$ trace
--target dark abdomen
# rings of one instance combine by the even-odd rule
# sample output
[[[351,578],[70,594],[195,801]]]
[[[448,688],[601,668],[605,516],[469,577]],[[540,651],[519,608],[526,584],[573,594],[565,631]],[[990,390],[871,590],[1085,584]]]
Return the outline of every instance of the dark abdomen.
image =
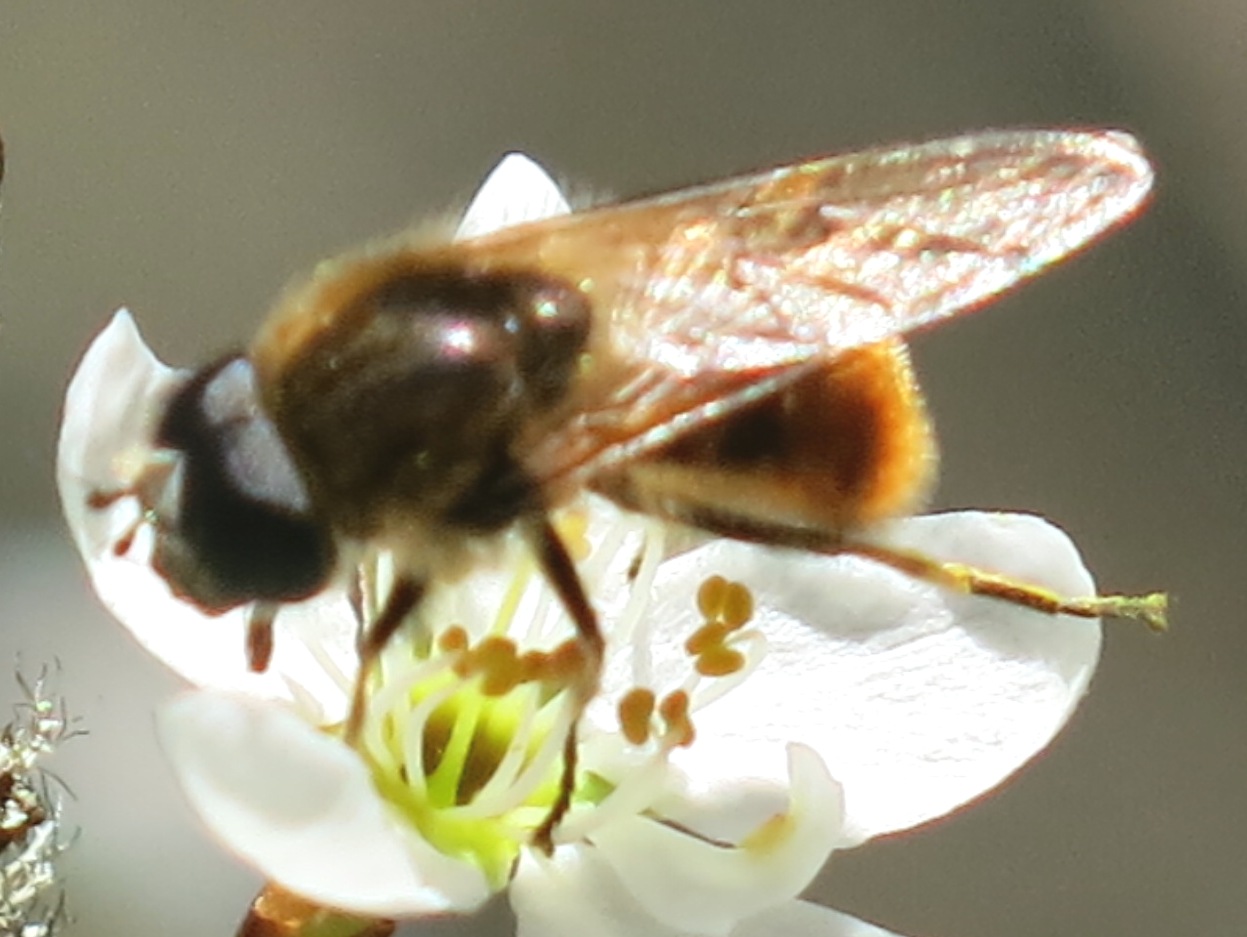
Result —
[[[824,532],[832,536],[880,520],[909,513],[921,506],[933,478],[936,461],[933,435],[904,344],[895,340],[853,350],[833,359],[776,394],[690,432],[621,469],[596,480],[593,487],[627,507],[727,534],[783,528]]]

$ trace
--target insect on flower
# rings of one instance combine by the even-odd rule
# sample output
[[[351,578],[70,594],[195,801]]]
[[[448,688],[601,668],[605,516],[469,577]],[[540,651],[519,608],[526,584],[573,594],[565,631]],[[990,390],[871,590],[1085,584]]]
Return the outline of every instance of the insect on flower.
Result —
[[[1055,614],[1122,615],[1162,623],[1163,597],[1064,597],[989,574],[871,545],[865,533],[875,524],[920,507],[935,476],[935,445],[902,337],[974,308],[1131,217],[1149,194],[1151,170],[1134,139],[1117,131],[1016,131],[989,133],[823,158],[675,193],[515,226],[466,240],[437,240],[409,232],[323,264],[282,298],[246,352],[227,355],[199,370],[169,396],[147,452],[120,486],[90,496],[96,508],[133,496],[144,511],[114,547],[125,554],[141,524],[155,527],[153,564],[176,594],[211,614],[251,605],[247,656],[262,671],[271,651],[271,625],[280,607],[350,580],[362,556],[383,551],[393,559],[393,585],[359,638],[360,669],[345,735],[352,741],[359,731],[369,670],[435,580],[462,576],[499,533],[519,529],[576,629],[563,658],[582,710],[599,684],[603,643],[593,605],[549,513],[586,487],[630,509],[727,537],[830,554],[854,552],[909,574]],[[563,795],[535,837],[544,844],[567,807],[575,771],[575,732],[565,742]]]

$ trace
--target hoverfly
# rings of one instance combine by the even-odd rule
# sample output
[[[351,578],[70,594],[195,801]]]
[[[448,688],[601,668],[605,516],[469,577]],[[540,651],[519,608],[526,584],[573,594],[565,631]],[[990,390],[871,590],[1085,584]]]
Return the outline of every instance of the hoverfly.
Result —
[[[854,552],[925,578],[1053,613],[1145,615],[1112,596],[1070,600],[983,573],[869,547],[859,535],[874,523],[918,509],[933,480],[936,448],[903,342],[906,333],[970,311],[1133,216],[1149,194],[1152,172],[1136,142],[1123,132],[1038,131],[987,133],[822,158],[682,191],[511,227],[469,240],[435,242],[407,233],[322,265],[280,301],[247,350],[208,364],[174,392],[156,429],[151,462],[131,487],[95,494],[94,505],[136,496],[156,528],[153,564],[175,593],[211,614],[251,604],[248,652],[252,669],[265,668],[277,609],[327,589],[364,549],[392,554],[397,572],[387,598],[359,640],[360,671],[345,734],[353,740],[362,719],[365,681],[384,645],[416,609],[430,582],[469,567],[479,544],[518,528],[575,626],[581,663],[578,696],[582,709],[597,687],[604,648],[597,617],[549,513],[586,488],[629,508],[727,537],[826,553]],[[537,835],[544,843],[567,806],[575,764],[575,734],[566,741],[562,798]]]

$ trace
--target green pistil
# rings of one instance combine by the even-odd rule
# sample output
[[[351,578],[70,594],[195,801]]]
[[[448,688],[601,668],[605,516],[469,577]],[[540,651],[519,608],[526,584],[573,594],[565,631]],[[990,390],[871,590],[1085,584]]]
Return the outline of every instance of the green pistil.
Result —
[[[522,845],[544,817],[557,796],[561,765],[556,760],[532,794],[521,802],[506,803],[501,812],[468,816],[456,808],[468,806],[493,778],[519,733],[524,733],[525,754],[519,773],[523,772],[551,730],[558,705],[548,706],[530,717],[527,704],[540,689],[524,685],[503,696],[489,697],[479,691],[480,680],[467,680],[429,715],[422,728],[423,780],[407,776],[418,767],[408,763],[404,749],[408,715],[423,699],[446,689],[448,682],[460,682],[454,674],[442,674],[411,690],[409,713],[393,712],[386,717],[386,763],[371,762],[375,784],[380,794],[400,811],[427,842],[439,851],[480,867],[495,888],[505,886]]]
[[[429,803],[436,808],[445,808],[462,804],[471,799],[468,791],[461,789],[461,783],[468,772],[468,756],[480,725],[484,700],[479,693],[461,691],[440,707],[435,716],[445,713],[450,717],[452,726],[449,738],[435,767],[426,760],[425,771],[433,770],[426,777]],[[480,767],[491,774],[497,761]]]

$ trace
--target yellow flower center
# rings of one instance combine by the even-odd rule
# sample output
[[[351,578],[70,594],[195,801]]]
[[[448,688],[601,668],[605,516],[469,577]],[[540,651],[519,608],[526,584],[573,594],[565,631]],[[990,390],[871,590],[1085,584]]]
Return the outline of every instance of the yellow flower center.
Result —
[[[437,623],[425,620],[386,649],[359,744],[380,793],[429,846],[480,868],[495,888],[506,886],[518,857],[558,800],[564,744],[578,711],[572,690],[585,665],[573,640],[551,645],[551,618],[559,609],[528,557],[515,565],[490,628],[478,638],[458,624],[436,630]],[[746,627],[753,617],[752,597],[744,586],[713,576],[701,583],[694,600],[702,622],[686,643],[688,679],[660,694],[645,685],[647,678],[638,671],[638,684],[617,699],[618,743],[642,755],[626,777],[612,781],[581,770],[567,819],[556,832],[556,841],[580,838],[615,815],[644,811],[659,791],[669,752],[694,741],[693,709],[728,690],[746,676],[759,639]],[[631,591],[624,613],[611,627],[644,640],[646,609],[661,554],[661,539],[647,539],[630,575]],[[620,543],[610,537],[591,552],[581,513],[563,516],[559,531],[570,544],[588,588]],[[548,650],[524,649],[539,640]]]
[[[497,888],[505,884],[520,850],[556,800],[561,773],[560,758],[571,711],[567,690],[579,668],[577,646],[569,641],[549,651],[519,651],[512,639],[492,634],[472,644],[464,628],[452,627],[441,633],[423,653],[411,642],[404,646],[407,667],[399,663],[399,651],[388,653],[383,684],[373,698],[363,748],[379,791],[431,845],[440,851],[478,866]]]

